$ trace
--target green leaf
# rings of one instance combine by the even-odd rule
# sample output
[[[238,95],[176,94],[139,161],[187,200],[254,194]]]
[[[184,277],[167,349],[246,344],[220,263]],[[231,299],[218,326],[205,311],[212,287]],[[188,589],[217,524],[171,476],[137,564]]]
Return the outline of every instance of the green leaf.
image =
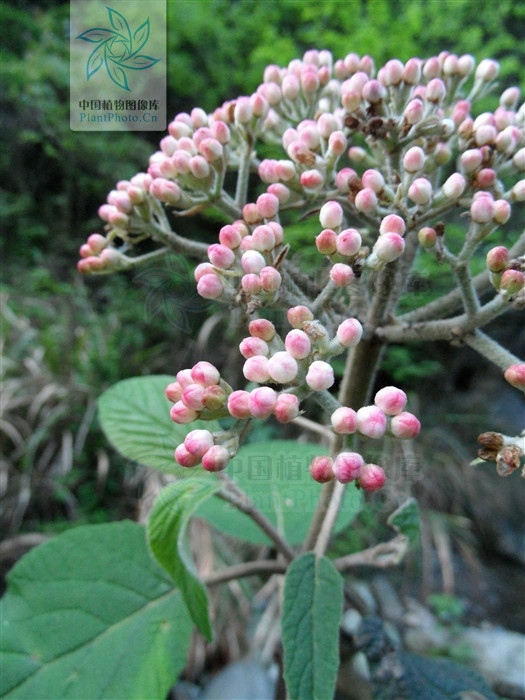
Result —
[[[143,526],[127,521],[109,524],[78,527],[34,549],[19,561],[8,576],[8,590],[2,602],[2,678],[4,698],[37,698],[41,700],[130,698],[163,700],[185,662],[192,626],[180,592],[173,588],[172,581],[152,557],[148,549]]]
[[[420,524],[420,520],[418,504],[415,498],[410,498],[396,509],[388,518],[388,524],[401,534],[405,535],[409,539],[410,546],[414,546],[419,541]]]
[[[192,478],[170,484],[161,492],[154,505],[148,521],[148,538],[151,549],[159,563],[166,569],[179,588],[193,620],[203,635],[210,641],[212,636],[208,612],[208,600],[206,590],[196,573],[187,545],[186,530],[191,515],[198,505],[207,499],[220,488],[220,484]]]
[[[168,417],[171,405],[164,393],[165,387],[175,379],[165,375],[154,375],[123,380],[107,390],[99,398],[99,417],[105,434],[114,447],[126,457],[141,464],[183,477],[188,477],[191,471],[177,465],[173,455],[175,447],[182,442],[190,430],[199,429],[218,430],[220,426],[214,421],[196,421],[188,425],[177,425]]]
[[[294,700],[329,700],[333,697],[339,661],[339,627],[343,606],[343,580],[331,562],[325,557],[317,558],[314,553],[306,553],[294,561],[289,567],[285,580],[282,625],[282,633],[284,653],[284,676],[287,688],[287,695]]]
[[[304,542],[320,494],[321,486],[311,478],[308,467],[313,458],[325,452],[321,446],[290,441],[273,441],[269,442],[252,443],[241,448],[237,456],[229,464],[227,473],[240,487],[260,511],[274,524],[289,543],[294,544]],[[249,517],[227,503],[216,497],[205,502],[197,511],[197,515],[205,518],[223,532],[251,542],[268,544],[270,540]],[[361,492],[350,486],[347,490],[335,529],[339,531],[349,524],[360,510],[362,502]]]

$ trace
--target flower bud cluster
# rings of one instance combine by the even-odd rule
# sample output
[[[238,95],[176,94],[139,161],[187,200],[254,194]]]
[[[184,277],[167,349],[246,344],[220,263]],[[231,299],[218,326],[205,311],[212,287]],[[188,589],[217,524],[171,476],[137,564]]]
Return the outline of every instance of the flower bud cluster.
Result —
[[[343,406],[335,410],[331,416],[332,429],[340,435],[349,435],[357,433],[366,438],[378,439],[384,436],[387,431],[398,439],[413,439],[419,434],[420,423],[416,416],[404,410],[407,400],[406,394],[402,390],[388,385],[375,394],[374,405],[362,407],[357,411]],[[333,460],[327,456],[315,457],[310,466],[310,472],[315,481],[324,483],[334,478],[341,483],[349,483],[355,481],[358,486],[370,492],[380,489],[386,481],[384,470],[376,464],[365,464],[364,458],[357,452],[342,451]]]
[[[511,300],[525,287],[525,258],[511,260],[508,249],[504,246],[496,246],[488,251],[486,258],[486,264],[489,271],[491,281],[493,285],[504,298]]]
[[[79,251],[80,259],[77,264],[78,271],[83,274],[91,273],[112,272],[119,268],[122,258],[122,254],[114,247],[108,244],[108,240],[100,234],[94,233],[89,236],[86,243],[81,246]]]
[[[176,376],[176,381],[168,385],[165,392],[167,397],[173,404],[170,411],[170,417],[176,424],[188,424],[198,419],[203,420],[210,420],[226,414],[225,408],[228,396],[232,391],[230,386],[221,379],[220,372],[212,363],[201,361],[195,364],[193,368],[180,370]]]

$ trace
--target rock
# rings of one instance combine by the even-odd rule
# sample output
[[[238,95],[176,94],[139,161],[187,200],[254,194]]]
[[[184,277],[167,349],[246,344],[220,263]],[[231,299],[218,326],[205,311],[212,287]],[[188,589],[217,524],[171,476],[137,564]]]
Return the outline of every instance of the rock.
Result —
[[[201,700],[273,700],[275,687],[275,683],[271,678],[269,672],[259,663],[253,660],[241,660],[228,665],[213,677],[209,684],[205,687],[201,696]]]

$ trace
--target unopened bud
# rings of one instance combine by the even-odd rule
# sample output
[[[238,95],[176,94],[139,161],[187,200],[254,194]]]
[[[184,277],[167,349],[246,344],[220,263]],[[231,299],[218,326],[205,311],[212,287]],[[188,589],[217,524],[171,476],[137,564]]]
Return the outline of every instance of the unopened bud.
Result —
[[[191,468],[196,466],[200,463],[201,459],[197,456],[190,453],[183,444],[179,444],[175,450],[174,456],[179,465],[187,468]]]
[[[242,390],[238,390],[231,393],[228,398],[227,407],[231,416],[238,419],[245,419],[251,416],[249,405],[249,392]]]
[[[172,421],[178,424],[185,424],[190,423],[197,419],[197,412],[194,410],[187,407],[182,401],[177,401],[171,408],[170,413],[170,417]]]
[[[299,400],[294,394],[286,393],[281,393],[277,398],[273,411],[274,414],[277,420],[282,423],[288,423],[299,415]]]
[[[429,180],[425,178],[416,178],[410,186],[408,192],[408,197],[416,204],[423,206],[429,203],[432,197],[432,186]]]
[[[218,369],[211,363],[204,361],[199,361],[194,366],[191,371],[192,380],[206,387],[212,385],[218,384],[220,380],[220,374]]]
[[[242,340],[239,346],[239,350],[244,358],[247,359],[251,357],[260,355],[267,356],[269,353],[269,349],[267,343],[262,339],[255,337],[250,337]]]
[[[266,319],[255,319],[250,322],[248,327],[250,335],[253,337],[261,339],[268,342],[274,338],[276,332],[274,324],[270,321]]]
[[[377,208],[378,202],[376,193],[372,189],[368,188],[365,188],[358,192],[355,198],[355,205],[358,210],[363,213],[370,213],[374,212]]]
[[[343,263],[337,263],[333,265],[330,271],[330,278],[334,285],[341,288],[348,286],[351,282],[354,276],[353,270],[350,266]]]
[[[396,437],[402,439],[414,439],[419,433],[421,425],[416,416],[408,412],[402,412],[392,418],[390,428],[391,433]]]
[[[509,384],[514,387],[525,391],[525,364],[515,364],[506,369],[504,373],[504,377]]]
[[[280,384],[286,384],[292,382],[298,374],[298,366],[294,357],[286,351],[279,351],[270,358],[268,362],[268,372],[272,380]]]
[[[251,391],[249,395],[249,406],[251,415],[258,419],[267,418],[272,412],[276,403],[277,396],[275,391],[269,387],[261,387]]]
[[[357,429],[361,434],[374,439],[380,438],[385,434],[386,428],[386,417],[383,411],[378,406],[366,406],[361,408],[357,412]]]
[[[361,487],[368,492],[373,492],[379,490],[384,486],[386,479],[384,471],[380,466],[373,464],[365,464],[362,468],[358,480]]]
[[[357,415],[355,411],[348,407],[340,407],[333,412],[330,419],[334,431],[339,434],[354,434],[357,428]]]
[[[243,374],[247,380],[259,383],[266,383],[270,378],[268,367],[268,358],[264,356],[252,356],[245,361],[243,368]]]
[[[311,349],[311,342],[307,334],[303,330],[295,329],[288,333],[285,339],[285,347],[288,353],[295,359],[303,359],[307,357]]]
[[[172,382],[166,387],[165,392],[166,396],[170,402],[175,403],[181,399],[183,390],[179,382]]]
[[[339,343],[344,347],[352,347],[358,344],[362,336],[363,330],[361,323],[356,318],[350,318],[343,321],[339,326],[336,333],[336,337]]]
[[[210,472],[216,472],[225,469],[230,459],[230,455],[227,449],[220,445],[214,445],[202,456],[202,464],[203,468]]]
[[[213,435],[207,430],[194,430],[188,433],[184,441],[184,446],[189,453],[200,458],[213,446],[214,442]]]
[[[336,251],[337,247],[337,236],[335,232],[331,229],[324,229],[315,239],[316,246],[319,252],[324,255],[331,255]]]
[[[507,296],[512,297],[519,293],[525,284],[525,276],[520,270],[509,269],[504,272],[503,273],[500,281],[499,290]]]
[[[315,391],[322,391],[331,387],[335,381],[333,369],[327,362],[321,361],[314,361],[309,368],[306,377],[306,382],[311,389]]]
[[[343,211],[341,206],[336,201],[329,201],[324,204],[320,211],[319,218],[321,224],[323,228],[332,229],[336,229],[341,225],[343,218]]]
[[[386,415],[394,416],[402,412],[407,402],[407,397],[404,391],[393,386],[389,386],[383,388],[376,393],[374,400],[375,405],[379,407]]]
[[[326,483],[330,481],[334,478],[333,466],[333,462],[331,458],[327,456],[316,456],[310,464],[309,469],[311,475],[314,480],[319,483]]]
[[[292,327],[301,329],[304,323],[308,321],[312,321],[314,318],[313,314],[307,307],[303,306],[297,306],[289,309],[287,313],[287,317],[288,321]]]
[[[434,246],[436,242],[437,238],[437,234],[434,228],[428,227],[424,227],[418,231],[418,240],[421,246],[425,248],[430,248]]]
[[[373,247],[373,251],[380,260],[387,263],[393,262],[402,255],[405,247],[405,241],[398,233],[385,233],[379,237]]]
[[[201,410],[204,406],[202,400],[204,396],[205,388],[200,384],[192,383],[184,389],[181,398],[182,402],[189,408],[196,410]]]
[[[359,477],[364,464],[364,460],[360,454],[355,452],[341,452],[336,458],[333,464],[333,472],[337,480],[341,483],[350,483]]]
[[[408,149],[403,158],[403,165],[404,169],[408,172],[413,173],[417,172],[423,168],[425,161],[425,154],[422,148],[415,146]]]

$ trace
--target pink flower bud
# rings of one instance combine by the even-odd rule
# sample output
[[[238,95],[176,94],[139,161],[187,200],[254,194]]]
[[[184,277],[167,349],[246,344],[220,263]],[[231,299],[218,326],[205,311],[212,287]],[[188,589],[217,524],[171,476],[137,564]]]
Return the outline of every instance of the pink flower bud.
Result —
[[[249,395],[249,408],[252,416],[256,418],[267,418],[272,412],[276,403],[277,396],[275,391],[269,387],[261,387],[251,391]]]
[[[329,151],[337,156],[342,155],[346,149],[348,144],[348,139],[342,131],[338,130],[332,133],[329,138]]]
[[[266,193],[259,196],[256,204],[259,214],[261,218],[270,219],[274,218],[277,214],[279,210],[279,200],[275,195]]]
[[[393,386],[389,386],[383,388],[376,393],[374,403],[387,415],[393,416],[402,412],[406,404],[407,397],[404,391]]]
[[[377,207],[378,203],[376,194],[371,188],[365,188],[358,192],[355,198],[355,205],[358,210],[363,213],[371,213],[375,211]]]
[[[381,222],[379,231],[381,236],[382,235],[388,232],[393,232],[398,234],[402,236],[404,234],[406,226],[404,220],[399,216],[394,214],[390,214],[383,218]]]
[[[406,63],[404,67],[402,75],[402,79],[406,84],[413,85],[419,82],[421,75],[421,61],[416,58],[410,58]]]
[[[220,278],[215,274],[205,274],[198,280],[197,289],[199,295],[206,299],[217,299],[222,295],[224,288]]]
[[[372,190],[377,194],[381,193],[384,189],[385,182],[382,174],[378,170],[370,169],[364,172],[362,176],[362,183],[364,187]]]
[[[476,129],[475,134],[475,141],[478,146],[490,145],[494,144],[497,134],[496,128],[489,124],[485,124]]]
[[[211,263],[200,263],[195,269],[194,273],[194,277],[197,282],[206,274],[211,274],[216,275],[215,269]]]
[[[355,411],[348,407],[340,407],[333,412],[331,416],[331,423],[335,432],[339,434],[353,434],[357,428],[357,415]]]
[[[171,408],[170,412],[170,416],[171,420],[178,424],[185,424],[190,423],[197,419],[197,412],[194,410],[187,407],[182,401],[177,401]]]
[[[249,273],[251,274],[245,274],[241,279],[241,284],[242,288],[246,294],[253,295],[259,294],[262,288],[261,281],[258,275]]]
[[[177,381],[183,390],[189,386],[194,383],[194,381],[191,375],[191,370],[189,369],[179,370],[176,375]]]
[[[419,433],[421,425],[416,416],[408,412],[402,412],[392,418],[390,428],[391,433],[396,437],[402,439],[414,439]]]
[[[317,189],[324,183],[324,178],[321,172],[315,169],[311,169],[313,170],[308,170],[302,173],[300,177],[300,183],[303,188],[308,189]]]
[[[286,393],[281,393],[277,398],[273,411],[277,420],[282,423],[288,423],[299,415],[299,400],[294,394]]]
[[[336,458],[333,464],[333,472],[337,480],[341,483],[350,483],[359,477],[364,464],[364,460],[360,454],[355,452],[341,452]]]
[[[525,286],[525,276],[520,270],[508,269],[502,275],[499,288],[501,292],[503,292],[508,296],[514,296]]]
[[[201,410],[204,406],[202,400],[204,396],[205,389],[201,384],[192,383],[184,389],[181,398],[182,402],[189,408],[196,410]]]
[[[357,177],[355,171],[350,168],[344,168],[338,172],[336,176],[335,182],[339,192],[344,193],[348,193],[350,189],[349,183]]]
[[[275,293],[279,289],[281,285],[282,279],[281,275],[277,269],[271,266],[266,266],[260,271],[259,276],[261,284],[263,291],[270,293]]]
[[[219,383],[220,379],[220,374],[218,369],[211,363],[204,361],[198,361],[191,370],[191,374],[193,381],[205,387]]]
[[[258,274],[266,265],[265,257],[259,252],[254,250],[247,250],[242,256],[241,260],[241,264],[246,273]]]
[[[498,76],[499,70],[499,64],[495,61],[491,59],[483,59],[479,64],[476,70],[475,74],[475,78],[481,80],[485,82],[490,82],[494,80]]]
[[[513,164],[519,171],[523,172],[525,169],[525,148],[520,148],[513,157]]]
[[[99,254],[102,250],[106,248],[107,244],[107,241],[105,237],[99,234],[95,233],[90,235],[87,240],[87,244],[90,248],[93,254]]]
[[[304,323],[308,321],[312,321],[314,317],[311,311],[307,307],[303,306],[297,306],[289,309],[287,313],[287,317],[288,321],[292,327],[301,329]]]
[[[243,367],[243,374],[247,380],[259,383],[266,383],[270,378],[268,367],[268,358],[264,356],[254,356],[247,359]]]
[[[262,219],[257,208],[257,205],[253,203],[248,203],[244,205],[242,211],[242,215],[245,222],[249,224],[255,224],[257,223]]]
[[[466,77],[470,75],[474,68],[475,64],[475,59],[470,55],[466,54],[459,57],[458,62],[458,72],[462,77]]]
[[[311,342],[307,334],[297,328],[288,333],[285,339],[285,347],[288,353],[295,359],[303,359],[307,357],[311,349]]]
[[[334,383],[335,379],[333,369],[327,362],[321,361],[314,361],[309,368],[306,377],[306,382],[311,389],[315,391],[321,391],[330,388]]]
[[[213,244],[208,247],[208,256],[212,264],[216,267],[223,269],[229,268],[235,260],[235,255],[231,249],[221,244]]]
[[[280,204],[285,204],[289,199],[291,194],[289,188],[279,183],[271,184],[267,189],[268,192],[275,195],[279,200]]]
[[[449,199],[458,199],[462,195],[464,191],[466,186],[466,182],[464,178],[461,174],[457,173],[453,173],[445,182],[442,187],[442,191],[445,196]]]
[[[428,227],[424,227],[418,231],[418,239],[421,246],[425,248],[430,248],[434,246],[437,240],[437,234],[435,229]]]
[[[422,148],[416,146],[408,149],[403,158],[403,167],[407,172],[414,173],[422,169],[424,165],[425,161],[425,154]]]
[[[336,201],[327,201],[322,207],[320,211],[319,218],[321,224],[323,228],[336,229],[341,225],[343,218],[343,211],[341,206]]]
[[[172,382],[167,386],[165,390],[165,394],[170,402],[175,403],[181,399],[183,390],[179,382]]]
[[[358,147],[351,147],[348,152],[349,159],[354,163],[359,163],[363,161],[367,154],[365,149]]]
[[[264,118],[268,115],[270,108],[269,100],[266,97],[259,93],[256,93],[250,96],[250,102],[252,109],[254,117],[259,118]]]
[[[212,123],[210,129],[213,137],[219,141],[223,145],[227,144],[230,139],[230,131],[226,123],[222,121],[216,121]]]
[[[244,358],[247,359],[251,357],[260,355],[267,356],[269,353],[269,349],[267,343],[262,339],[255,337],[249,337],[242,340],[239,346],[240,351]]]
[[[345,229],[336,237],[336,248],[339,253],[344,256],[351,257],[355,256],[359,251],[361,247],[362,241],[360,234],[356,229]]]
[[[331,229],[324,229],[315,239],[316,246],[319,252],[324,255],[329,255],[333,254],[336,250],[336,246],[337,236],[335,232]]]
[[[488,189],[493,187],[495,183],[496,179],[496,173],[493,169],[489,168],[484,168],[478,172],[475,181],[476,186],[484,189]]]
[[[211,411],[215,411],[224,406],[227,396],[225,391],[218,385],[212,385],[205,388],[204,395],[202,399],[203,407]]]
[[[501,225],[507,222],[510,217],[511,211],[511,207],[509,203],[505,200],[497,200],[494,202],[494,206],[493,221]]]
[[[515,184],[512,188],[511,193],[513,201],[521,202],[525,201],[525,180],[521,180]]]
[[[426,87],[426,99],[431,102],[438,104],[443,100],[446,94],[446,87],[443,81],[439,78],[435,78],[430,81]]]
[[[200,458],[214,445],[214,439],[212,433],[207,430],[194,430],[188,433],[184,441],[184,446],[189,453]]]
[[[374,439],[380,438],[385,434],[386,428],[386,417],[383,411],[378,406],[367,406],[360,408],[357,412],[357,429],[361,434]]]
[[[403,75],[404,67],[402,62],[397,59],[392,59],[386,62],[384,67],[384,71],[385,85],[389,86],[392,85],[397,85],[401,82]]]
[[[382,101],[386,96],[386,92],[385,88],[378,80],[372,79],[367,82],[363,87],[362,91],[362,95],[365,100],[372,104],[376,104]]]
[[[472,173],[476,171],[481,165],[482,161],[482,152],[478,149],[471,149],[466,151],[461,155],[460,160],[461,165],[462,169],[465,173]]]
[[[377,257],[382,261],[388,263],[393,262],[402,255],[405,247],[405,241],[399,234],[393,233],[385,233],[379,237],[374,245],[373,250]]]
[[[296,361],[292,355],[285,351],[279,351],[270,358],[268,362],[268,372],[272,380],[281,384],[286,384],[294,380],[298,372],[298,366]]]
[[[317,483],[326,483],[330,481],[334,478],[333,466],[333,462],[331,458],[327,456],[316,456],[309,465],[309,470],[312,477]]]
[[[219,159],[223,156],[223,148],[219,141],[213,138],[206,138],[201,141],[199,145],[199,150],[202,154],[208,163],[212,163]]]
[[[188,452],[184,444],[179,444],[175,450],[174,456],[179,465],[187,468],[191,468],[196,466],[201,462],[200,457],[194,455]]]
[[[340,123],[336,117],[332,114],[328,113],[322,113],[317,120],[317,126],[320,136],[325,139],[329,139],[330,135],[335,132],[340,128]]]
[[[245,419],[251,416],[249,405],[249,392],[241,390],[238,390],[231,393],[228,398],[227,407],[231,416],[237,419]]]
[[[91,247],[87,244],[83,244],[80,248],[79,250],[79,254],[81,258],[85,258],[92,257],[94,252]]]
[[[361,323],[356,318],[350,318],[343,321],[339,326],[336,333],[336,338],[341,345],[345,347],[352,347],[358,344],[362,336],[363,330]]]
[[[413,125],[417,123],[422,119],[424,111],[424,106],[422,101],[418,99],[414,99],[409,102],[404,111],[403,115],[405,120],[409,125]]]
[[[248,327],[250,335],[253,337],[259,338],[268,342],[274,338],[275,334],[275,327],[272,322],[266,319],[255,319],[250,322]]]
[[[361,102],[361,96],[360,91],[349,89],[343,89],[341,98],[342,104],[345,110],[350,113],[357,111],[359,109]]]
[[[247,124],[252,119],[253,113],[252,108],[249,97],[239,97],[235,103],[234,112],[234,118],[237,123],[243,124]]]
[[[194,177],[198,179],[204,179],[208,177],[210,173],[210,168],[208,162],[203,156],[197,155],[190,158],[189,164],[190,170]]]
[[[466,118],[459,124],[458,129],[458,135],[463,139],[468,140],[472,134],[473,128],[473,120],[470,118]]]
[[[425,178],[416,178],[409,188],[408,193],[409,198],[418,205],[425,205],[429,203],[432,197],[432,184]]]
[[[330,271],[330,278],[334,285],[338,287],[344,287],[348,286],[351,282],[354,276],[353,270],[350,266],[343,263],[337,263],[333,265]]]
[[[221,244],[232,250],[236,250],[240,245],[242,238],[238,230],[237,230],[231,225],[227,225],[222,227],[219,233],[219,239]]]
[[[230,455],[227,449],[220,445],[214,445],[202,456],[202,464],[203,468],[210,472],[216,472],[225,469],[230,459]]]
[[[492,220],[494,212],[494,202],[491,196],[484,192],[484,195],[473,199],[470,209],[470,213],[472,221],[481,224],[487,223]]]
[[[373,464],[365,464],[362,468],[358,481],[360,486],[367,492],[373,492],[382,488],[386,480],[386,477],[384,471],[380,466]]]
[[[515,364],[506,369],[504,373],[504,377],[509,384],[514,387],[525,391],[525,364]]]
[[[300,83],[296,75],[290,74],[283,78],[282,85],[282,93],[284,98],[288,100],[294,100],[298,96],[300,89]]]
[[[252,234],[252,241],[253,249],[260,252],[270,252],[275,246],[275,236],[272,229],[269,225],[262,225],[255,228]]]
[[[497,246],[488,251],[486,258],[486,262],[488,269],[492,272],[496,273],[504,271],[507,267],[509,262],[509,252],[507,248],[503,246]]]

